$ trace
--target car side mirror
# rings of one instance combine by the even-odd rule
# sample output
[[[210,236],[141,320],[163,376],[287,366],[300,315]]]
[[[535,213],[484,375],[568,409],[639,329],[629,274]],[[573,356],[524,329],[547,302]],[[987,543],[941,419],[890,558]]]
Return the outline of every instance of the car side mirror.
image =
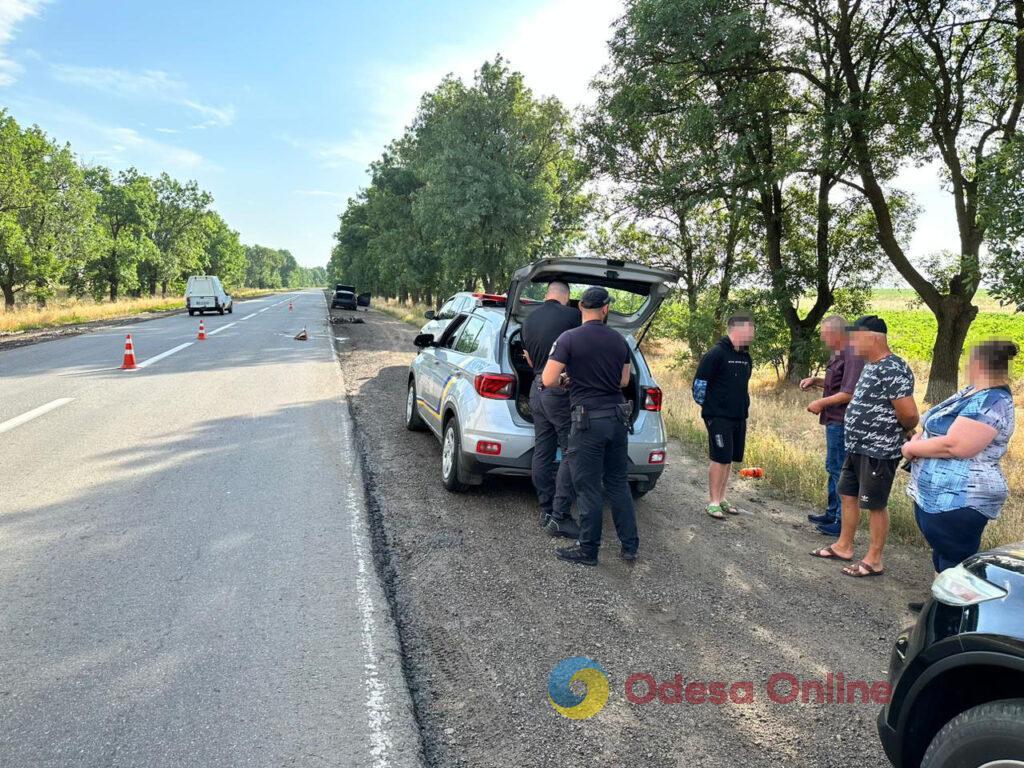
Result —
[[[424,312],[424,318],[431,321],[436,318],[436,314],[434,310],[428,310]]]
[[[434,346],[435,342],[433,334],[423,333],[416,336],[414,340],[414,345],[419,348],[424,348]]]

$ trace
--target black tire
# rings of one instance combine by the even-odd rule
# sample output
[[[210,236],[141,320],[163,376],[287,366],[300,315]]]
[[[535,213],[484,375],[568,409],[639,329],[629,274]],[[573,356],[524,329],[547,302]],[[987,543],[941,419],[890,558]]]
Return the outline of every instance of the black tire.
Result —
[[[445,424],[442,436],[442,451],[441,472],[443,485],[449,492],[460,492],[466,490],[468,486],[461,478],[461,436],[457,420],[453,415]],[[452,453],[446,459],[446,449]],[[451,442],[450,448],[447,446]]]
[[[225,314],[225,310],[222,306],[218,309],[219,315],[223,316]]]
[[[188,315],[191,317],[195,315],[195,311],[191,309],[188,310]]]
[[[650,481],[635,481],[630,483],[630,491],[634,500],[640,499],[656,487],[657,480]]]
[[[419,413],[416,404],[416,393],[415,380],[410,378],[407,391],[406,412],[406,429],[410,431],[422,431],[426,429],[426,425]]]
[[[228,314],[233,314],[233,304],[234,303],[230,304],[227,310]]]
[[[1024,699],[1012,699],[991,702],[974,707],[960,714],[944,726],[932,740],[921,762],[921,768],[975,768],[1000,761],[1006,761],[1007,766],[1018,763],[1024,764]]]

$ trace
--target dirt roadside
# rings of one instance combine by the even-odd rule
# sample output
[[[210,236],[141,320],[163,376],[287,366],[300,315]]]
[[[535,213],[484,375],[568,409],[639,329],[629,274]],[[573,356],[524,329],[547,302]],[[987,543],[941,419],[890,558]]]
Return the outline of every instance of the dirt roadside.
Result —
[[[806,524],[807,509],[760,496],[752,481],[731,496],[750,513],[718,523],[702,514],[705,461],[672,444],[668,468],[656,490],[638,503],[642,559],[632,568],[618,559],[613,529],[608,520],[600,566],[586,569],[557,561],[551,553],[557,543],[537,528],[533,490],[527,481],[490,481],[464,494],[450,494],[440,485],[440,448],[432,434],[406,432],[403,422],[404,394],[415,329],[380,313],[369,312],[364,325],[332,325],[365,467],[378,554],[399,627],[407,671],[429,766],[735,766],[887,766],[875,733],[876,705],[775,703],[768,696],[768,681],[775,672],[823,682],[829,672],[842,672],[847,680],[884,681],[889,652],[898,630],[912,620],[905,603],[926,593],[931,569],[925,551],[891,547],[884,578],[857,580],[842,576],[836,563],[812,560],[806,552],[827,542]],[[591,656],[609,673],[610,695],[606,708],[590,720],[574,721],[557,714],[548,702],[547,677],[556,663],[570,656]],[[633,704],[626,697],[626,678],[639,671],[665,682],[679,672],[686,681],[751,682],[753,704]]]

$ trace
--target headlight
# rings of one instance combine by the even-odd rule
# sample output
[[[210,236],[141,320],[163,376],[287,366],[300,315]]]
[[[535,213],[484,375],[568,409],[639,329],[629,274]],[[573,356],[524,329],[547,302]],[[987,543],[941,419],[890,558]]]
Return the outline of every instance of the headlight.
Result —
[[[945,604],[958,607],[964,607],[1003,597],[1007,594],[1005,590],[969,572],[961,564],[953,568],[943,571],[934,581],[931,589],[933,597],[938,601]]]

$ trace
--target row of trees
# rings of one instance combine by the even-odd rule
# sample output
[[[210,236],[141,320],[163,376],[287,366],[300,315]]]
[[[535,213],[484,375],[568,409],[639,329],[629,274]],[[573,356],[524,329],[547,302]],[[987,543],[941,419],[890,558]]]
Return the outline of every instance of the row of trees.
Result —
[[[811,365],[817,328],[826,313],[861,309],[883,270],[900,275],[935,316],[938,325],[927,398],[934,403],[954,390],[967,331],[978,312],[973,300],[982,283],[1004,301],[1024,304],[1024,144],[1018,128],[1024,103],[1024,0],[629,0],[610,41],[610,61],[596,78],[597,104],[573,122],[556,101],[535,99],[501,60],[485,64],[470,87],[450,77],[423,98],[415,123],[371,168],[371,185],[343,212],[329,271],[383,293],[432,300],[457,287],[502,288],[510,270],[536,256],[586,252],[645,260],[680,271],[681,333],[697,354],[716,336],[726,313],[740,302],[754,307],[784,335],[781,364],[790,380],[804,376]],[[928,164],[939,168],[959,237],[942,253],[912,262],[907,251],[918,209],[893,183],[902,169]]]
[[[0,283],[6,311],[14,308],[19,300],[44,304],[62,287],[71,295],[107,296],[112,302],[123,296],[164,295],[180,291],[188,274],[217,274],[229,288],[244,286],[268,288],[325,284],[326,269],[300,267],[288,251],[242,245],[238,235],[212,207],[213,198],[193,181],[183,183],[164,173],[153,179],[132,168],[115,173],[104,167],[82,167],[68,145],[57,144],[35,126],[23,129],[6,111],[0,111]]]

